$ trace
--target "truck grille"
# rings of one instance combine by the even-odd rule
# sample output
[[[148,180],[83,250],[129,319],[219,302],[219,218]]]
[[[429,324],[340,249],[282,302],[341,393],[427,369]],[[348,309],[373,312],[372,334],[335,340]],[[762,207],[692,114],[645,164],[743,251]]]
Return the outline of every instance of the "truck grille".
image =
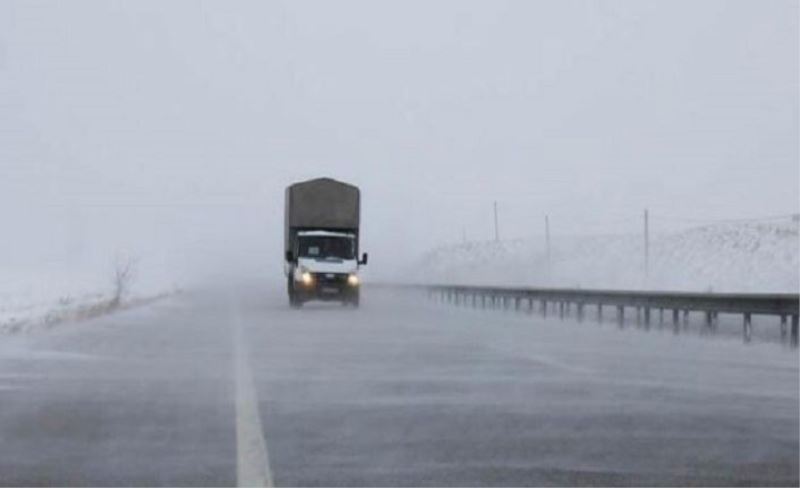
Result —
[[[314,277],[317,282],[323,284],[343,284],[347,282],[347,274],[339,273],[315,273]]]

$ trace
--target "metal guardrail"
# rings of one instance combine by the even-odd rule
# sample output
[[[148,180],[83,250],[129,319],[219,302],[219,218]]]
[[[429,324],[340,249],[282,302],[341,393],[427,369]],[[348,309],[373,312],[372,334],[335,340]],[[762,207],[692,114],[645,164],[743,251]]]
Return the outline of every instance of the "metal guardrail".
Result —
[[[597,319],[603,321],[603,307],[616,307],[616,320],[621,327],[624,323],[626,308],[636,309],[637,321],[643,320],[645,328],[651,325],[651,311],[659,311],[659,323],[664,324],[664,311],[671,311],[673,328],[687,325],[689,312],[701,312],[705,314],[705,326],[713,331],[717,326],[719,313],[741,314],[743,318],[743,334],[746,341],[750,340],[752,332],[752,315],[772,315],[780,317],[781,337],[787,336],[787,318],[791,317],[791,342],[796,346],[798,342],[798,317],[800,313],[800,294],[755,294],[636,291],[530,288],[442,285],[421,285],[415,287],[426,289],[430,296],[452,303],[477,307],[508,308],[512,305],[518,310],[525,304],[530,312],[538,311],[544,318],[550,313],[556,313],[562,318],[569,315],[573,305],[579,322],[584,319],[586,306],[597,306]]]

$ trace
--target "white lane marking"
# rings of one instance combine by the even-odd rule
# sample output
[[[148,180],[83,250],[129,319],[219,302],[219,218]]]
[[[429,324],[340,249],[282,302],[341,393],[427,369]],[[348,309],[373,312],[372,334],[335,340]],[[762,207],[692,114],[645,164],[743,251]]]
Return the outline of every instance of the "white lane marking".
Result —
[[[234,302],[233,311],[236,399],[237,474],[237,486],[268,487],[274,487],[270,468],[266,442],[261,424],[252,372],[250,368],[247,348],[244,343],[240,311],[237,303]]]

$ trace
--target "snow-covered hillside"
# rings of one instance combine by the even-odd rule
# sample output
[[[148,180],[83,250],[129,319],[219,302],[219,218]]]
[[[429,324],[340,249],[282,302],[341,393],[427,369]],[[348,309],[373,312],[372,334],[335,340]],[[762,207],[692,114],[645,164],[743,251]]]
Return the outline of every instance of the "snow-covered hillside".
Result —
[[[568,287],[736,292],[797,292],[800,287],[798,275],[798,221],[789,221],[780,223],[740,223],[705,226],[668,234],[651,236],[649,273],[645,274],[643,240],[641,235],[553,237],[549,267],[542,238],[535,242],[522,240],[499,242],[466,243],[435,249],[424,256],[415,268],[413,279],[427,282]]]

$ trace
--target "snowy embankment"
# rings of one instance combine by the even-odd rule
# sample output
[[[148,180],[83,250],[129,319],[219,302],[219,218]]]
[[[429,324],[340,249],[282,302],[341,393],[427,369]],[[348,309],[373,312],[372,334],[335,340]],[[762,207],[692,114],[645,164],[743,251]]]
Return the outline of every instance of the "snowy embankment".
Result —
[[[549,264],[543,239],[534,242],[526,240],[466,243],[438,248],[426,254],[415,268],[413,279],[426,282],[518,286],[533,286],[735,292],[798,292],[800,281],[798,277],[798,221],[777,223],[748,223],[722,224],[651,236],[648,273],[645,273],[644,244],[642,235],[596,236],[565,236],[552,239]]]
[[[162,297],[175,292],[178,288],[168,281],[151,275],[132,277],[128,291],[117,301],[113,273],[83,273],[74,271],[66,272],[51,271],[42,273],[20,273],[16,276],[6,272],[0,284],[0,334],[10,334],[29,332],[49,328],[59,323],[87,319]]]

